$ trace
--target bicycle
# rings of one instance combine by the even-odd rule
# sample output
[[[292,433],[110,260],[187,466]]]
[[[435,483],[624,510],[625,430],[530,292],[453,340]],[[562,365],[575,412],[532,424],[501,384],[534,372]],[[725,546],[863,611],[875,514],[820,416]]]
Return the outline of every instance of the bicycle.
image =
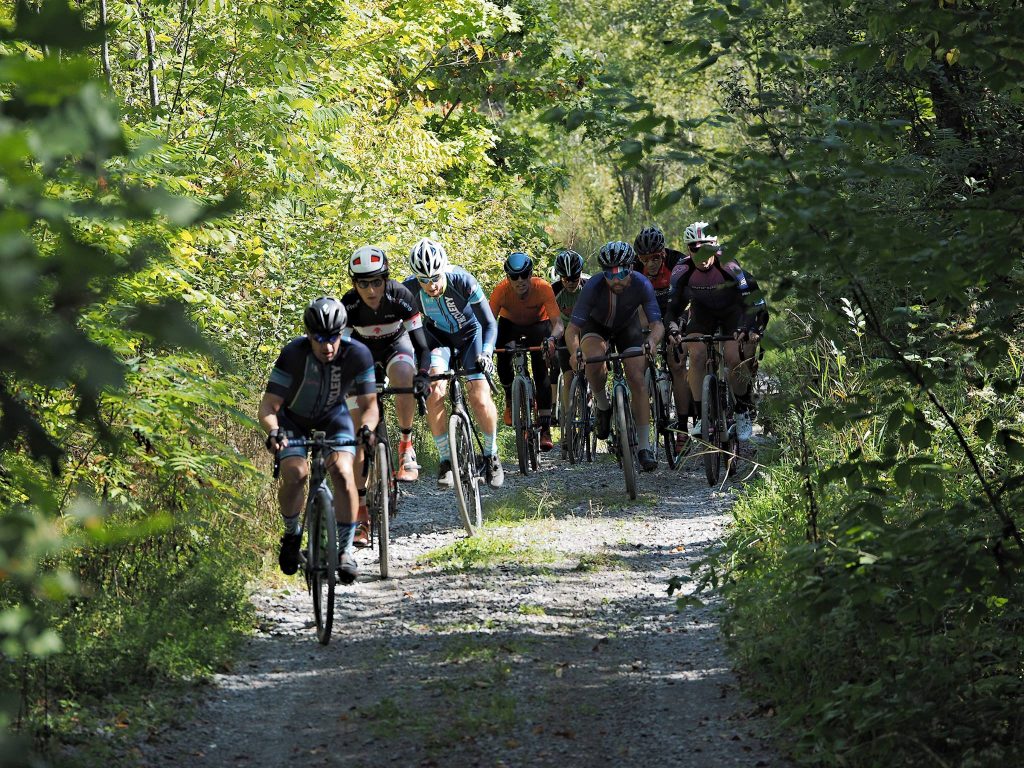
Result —
[[[735,426],[735,398],[728,383],[728,371],[725,365],[724,353],[721,346],[724,342],[733,341],[734,337],[729,335],[706,334],[684,338],[684,342],[703,342],[707,349],[707,359],[705,365],[705,374],[702,384],[701,439],[704,444],[703,460],[706,476],[711,487],[717,485],[721,478],[723,457],[725,461],[725,478],[731,476],[738,448]]]
[[[511,354],[514,376],[511,388],[511,407],[518,462],[521,474],[526,475],[531,471],[537,471],[539,467],[540,435],[540,425],[534,418],[534,409],[537,401],[534,382],[527,372],[527,357],[529,353],[547,350],[545,346],[526,346],[528,340],[523,336],[512,350],[496,350],[503,354]]]
[[[564,424],[562,428],[566,435],[565,442],[570,463],[575,464],[585,461],[592,462],[596,452],[596,434],[594,428],[594,417],[593,406],[583,365],[581,364],[572,375]],[[577,351],[577,359],[582,360],[582,351]]]
[[[394,387],[378,382],[376,386],[379,420],[375,432],[377,444],[373,450],[372,459],[364,462],[364,475],[366,479],[366,505],[370,515],[370,536],[371,546],[376,539],[378,549],[381,578],[389,578],[390,519],[398,513],[399,485],[395,475],[396,458],[391,450],[385,414],[384,395],[411,394],[416,395],[420,416],[425,414],[424,393],[413,387]]]
[[[669,346],[677,361],[679,357],[678,346],[665,344],[658,350],[658,359],[651,358],[645,372],[645,382],[650,406],[651,418],[649,425],[649,443],[656,459],[659,455],[659,443],[663,443],[665,456],[670,469],[676,469],[684,452],[677,448],[677,434],[679,430],[679,415],[673,404],[673,383],[668,364]]]
[[[326,451],[357,445],[359,441],[354,439],[343,440],[328,439],[324,431],[314,431],[309,438],[289,438],[288,447],[311,448],[309,486],[303,519],[300,523],[299,535],[306,534],[306,546],[300,552],[299,563],[309,592],[312,597],[318,642],[324,645],[329,643],[333,622],[335,588],[338,580],[339,548],[332,493],[326,480],[327,474],[325,460]],[[275,480],[279,475],[280,460],[275,454],[274,473]]]
[[[611,428],[608,442],[609,448],[623,470],[627,494],[631,500],[637,498],[637,477],[639,469],[638,442],[636,427],[630,404],[631,396],[625,376],[623,360],[643,355],[650,356],[645,343],[645,349],[625,353],[611,354],[590,358],[583,358],[581,350],[577,350],[577,359],[580,363],[579,368],[583,368],[583,363],[590,364],[610,362],[612,366],[612,376],[611,405],[612,409]]]
[[[457,504],[461,520],[468,536],[473,536],[482,524],[482,510],[479,485],[489,472],[486,468],[482,474],[483,454],[483,445],[466,405],[459,370],[459,356],[453,352],[451,357],[453,370],[429,376],[432,381],[446,380],[450,382],[448,393],[450,408],[448,427],[448,438]],[[490,376],[485,373],[485,378],[493,394],[496,388]]]

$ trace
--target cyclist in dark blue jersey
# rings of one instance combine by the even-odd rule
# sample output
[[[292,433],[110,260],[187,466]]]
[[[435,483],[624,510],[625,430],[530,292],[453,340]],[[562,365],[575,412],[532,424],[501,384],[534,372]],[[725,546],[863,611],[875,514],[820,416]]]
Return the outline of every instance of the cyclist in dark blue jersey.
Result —
[[[638,314],[641,306],[651,327],[647,342],[653,350],[664,336],[664,327],[653,287],[646,277],[629,269],[635,258],[634,249],[626,242],[614,241],[603,245],[598,255],[598,261],[603,271],[588,280],[574,306],[571,321],[565,333],[571,364],[576,370],[576,349],[581,348],[585,357],[598,357],[606,354],[610,346],[620,353],[642,349],[644,341]],[[627,383],[632,394],[631,407],[637,428],[639,444],[638,458],[644,471],[653,471],[658,464],[650,448],[648,430],[650,411],[644,380],[646,361],[642,355],[624,360]],[[595,431],[599,439],[607,439],[610,431],[611,407],[606,390],[608,370],[606,364],[587,364],[586,373],[596,405],[596,420]]]
[[[347,319],[344,304],[332,297],[320,297],[310,303],[303,314],[306,336],[294,339],[283,348],[272,370],[258,413],[260,424],[268,434],[266,445],[268,450],[279,455],[281,481],[278,496],[285,529],[279,553],[279,564],[285,575],[297,572],[301,537],[298,531],[308,473],[307,448],[288,448],[289,437],[307,437],[314,431],[325,431],[330,439],[353,440],[356,434],[346,401],[347,396],[354,395],[363,415],[359,436],[369,444],[378,421],[373,358],[367,347],[356,341],[341,338]],[[332,452],[326,462],[334,488],[334,504],[341,551],[340,576],[345,584],[355,580],[358,570],[352,549],[358,499],[353,469],[355,450],[353,445]]]
[[[417,306],[423,317],[428,344],[431,348],[431,375],[449,371],[452,354],[459,357],[462,372],[467,374],[466,392],[470,407],[482,432],[489,484],[493,487],[501,487],[504,476],[497,448],[497,413],[485,375],[492,376],[494,372],[493,354],[497,335],[497,323],[486,298],[475,278],[463,269],[449,265],[446,252],[440,243],[424,238],[410,250],[410,265],[413,275],[403,283],[412,293]],[[435,382],[427,399],[428,422],[440,456],[438,488],[451,488],[454,484],[447,433],[446,382]]]

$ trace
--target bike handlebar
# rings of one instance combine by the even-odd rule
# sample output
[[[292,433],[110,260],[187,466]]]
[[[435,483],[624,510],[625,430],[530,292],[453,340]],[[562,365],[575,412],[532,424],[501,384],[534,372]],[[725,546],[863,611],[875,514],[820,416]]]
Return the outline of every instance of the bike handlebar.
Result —
[[[378,395],[390,395],[411,394],[416,398],[418,412],[420,416],[426,415],[426,392],[418,390],[416,387],[400,387],[386,386],[379,383],[376,385]]]

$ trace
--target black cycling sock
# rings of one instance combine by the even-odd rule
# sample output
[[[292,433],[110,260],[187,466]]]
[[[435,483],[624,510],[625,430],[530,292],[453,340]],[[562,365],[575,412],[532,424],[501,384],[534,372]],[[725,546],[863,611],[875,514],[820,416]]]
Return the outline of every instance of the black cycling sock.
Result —
[[[752,403],[749,390],[746,394],[736,396],[736,413],[744,413],[752,407]]]
[[[295,515],[295,516],[283,518],[284,524],[284,530],[285,534],[293,535],[299,532],[300,515]]]
[[[702,405],[702,401],[691,401],[693,406],[695,419],[701,418],[700,414],[701,414]]]
[[[411,437],[413,430],[412,428],[401,428],[400,431],[403,437]]]

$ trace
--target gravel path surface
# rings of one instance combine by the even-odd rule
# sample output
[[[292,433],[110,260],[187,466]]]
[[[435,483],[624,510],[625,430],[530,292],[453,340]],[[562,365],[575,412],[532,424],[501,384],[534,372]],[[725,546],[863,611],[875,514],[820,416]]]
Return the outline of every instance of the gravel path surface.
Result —
[[[253,595],[262,621],[231,674],[219,675],[194,720],[154,736],[140,748],[142,765],[281,766],[293,761],[305,766],[594,766],[610,761],[616,766],[781,766],[787,764],[763,737],[766,728],[753,703],[742,698],[722,647],[713,606],[677,612],[665,586],[719,537],[727,519],[731,495],[710,490],[697,466],[641,476],[641,498],[629,504],[618,467],[606,455],[590,466],[572,467],[544,456],[541,472],[524,479],[508,464],[504,489],[485,492],[491,521],[480,536],[468,540],[458,526],[452,493],[435,491],[432,476],[420,481],[403,498],[393,527],[392,578],[380,581],[374,556],[362,553],[360,581],[339,591],[335,629],[328,647],[316,643],[310,601],[297,578]]]

